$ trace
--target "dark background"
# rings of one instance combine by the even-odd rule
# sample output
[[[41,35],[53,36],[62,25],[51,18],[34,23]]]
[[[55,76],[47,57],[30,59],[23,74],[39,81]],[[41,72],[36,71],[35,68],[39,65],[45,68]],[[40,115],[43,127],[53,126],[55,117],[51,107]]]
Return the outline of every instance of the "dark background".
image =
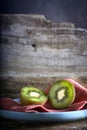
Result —
[[[82,28],[86,28],[87,30],[87,0],[0,0],[0,13],[4,14],[8,13],[27,14],[41,14],[45,15],[46,18],[55,22],[55,21],[62,22],[73,22],[76,26],[77,27]]]

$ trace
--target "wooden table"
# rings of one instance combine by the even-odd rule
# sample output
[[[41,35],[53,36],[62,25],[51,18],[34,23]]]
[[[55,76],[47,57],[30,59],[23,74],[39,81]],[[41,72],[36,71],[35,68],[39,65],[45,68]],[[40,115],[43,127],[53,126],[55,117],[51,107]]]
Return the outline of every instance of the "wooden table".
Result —
[[[9,130],[9,129],[16,130],[87,130],[87,119],[75,121],[73,122],[59,123],[60,122],[55,123],[49,122],[39,123],[39,122],[36,124],[31,124],[27,122],[28,123],[21,121],[15,121],[3,119],[0,119],[0,130],[6,130],[4,129]]]
[[[4,15],[0,15],[1,21],[1,55],[1,63],[0,88],[0,95],[1,97],[5,97],[18,98],[19,96],[19,92],[22,87],[28,85],[32,85],[44,89],[55,82],[56,81],[60,79],[67,78],[72,78],[79,82],[80,83],[85,87],[87,87],[87,30],[85,29],[75,28],[74,24],[70,23],[55,23],[48,20],[43,16],[38,15],[34,15],[8,14],[2,14]],[[1,119],[0,122],[2,129],[6,129],[27,130],[62,130],[87,130],[87,119],[82,120],[73,122],[65,123],[50,123],[46,122],[42,124],[38,122],[38,124],[31,124],[17,121],[13,121],[4,119]]]

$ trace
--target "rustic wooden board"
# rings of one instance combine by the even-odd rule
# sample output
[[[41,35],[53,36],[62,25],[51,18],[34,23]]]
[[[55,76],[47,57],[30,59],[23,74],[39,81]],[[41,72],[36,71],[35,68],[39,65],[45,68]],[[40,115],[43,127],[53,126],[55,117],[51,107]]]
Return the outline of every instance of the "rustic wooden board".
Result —
[[[1,21],[1,61],[0,66],[1,70],[0,77],[6,80],[7,85],[4,87],[11,90],[16,88],[16,91],[18,91],[20,87],[24,85],[27,84],[33,84],[34,79],[36,81],[37,79],[36,85],[41,84],[40,82],[43,80],[43,87],[45,83],[47,86],[50,81],[54,81],[54,79],[67,78],[67,77],[72,78],[84,83],[84,85],[87,80],[87,30],[79,28],[75,28],[74,24],[70,23],[54,23],[48,20],[46,20],[44,16],[36,15],[19,15],[15,14],[13,15],[8,14],[10,15],[0,15]],[[17,81],[22,85],[18,86],[16,85]],[[15,84],[15,79],[18,79],[17,80]],[[8,80],[9,83],[7,83],[7,78]],[[79,80],[83,79],[83,81]]]
[[[9,129],[18,130],[86,130],[87,128],[87,120],[85,119],[86,120],[81,120],[73,122],[58,123],[52,123],[51,121],[51,124],[47,122],[43,123],[34,124],[26,123],[22,121],[17,121],[19,122],[15,121],[11,121],[2,119],[1,121],[0,119],[0,124],[2,124],[2,127],[0,127],[1,128],[5,128],[3,129],[5,130]],[[2,129],[0,129],[2,130],[4,130]]]
[[[1,88],[0,95],[2,97],[7,97],[18,98],[19,96],[19,92],[21,88],[22,87],[26,85],[33,85],[40,88],[44,89],[55,82],[56,81],[60,79],[67,78],[72,78],[79,82],[80,83],[85,87],[87,87],[87,30],[85,29],[79,28],[75,28],[75,25],[71,23],[54,23],[48,20],[43,16],[39,15],[22,15],[12,14],[14,15],[8,14],[2,14],[4,15],[0,15],[1,35],[0,46],[0,60],[1,58],[0,66],[1,70],[0,77],[0,84]],[[8,121],[8,120],[1,119],[1,122],[2,126],[7,126],[4,128],[8,128],[10,127],[15,129],[15,128],[19,130],[20,128],[24,130],[30,129],[47,130],[55,129],[62,130],[70,130],[79,129],[77,130],[83,129],[87,129],[87,120],[80,121],[71,123],[57,124],[47,125],[47,124],[35,126],[35,128],[32,124],[31,126],[25,123],[21,122]]]

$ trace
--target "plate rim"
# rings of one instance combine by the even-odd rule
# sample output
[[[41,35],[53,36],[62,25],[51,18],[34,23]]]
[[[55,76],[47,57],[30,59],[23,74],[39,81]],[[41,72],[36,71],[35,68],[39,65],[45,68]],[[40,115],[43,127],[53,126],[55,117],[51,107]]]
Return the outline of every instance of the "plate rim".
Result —
[[[55,121],[60,122],[64,121],[62,122],[68,121],[72,121],[80,119],[84,119],[87,118],[87,109],[79,110],[72,111],[58,112],[36,112],[30,113],[32,112],[22,112],[9,110],[5,110],[1,109],[0,112],[0,117],[8,119],[17,120],[29,121],[32,122],[32,121],[35,122],[39,121],[44,122],[46,118],[46,121],[52,121],[50,122]],[[19,98],[13,100],[18,101],[19,101]],[[23,118],[24,116],[24,119],[21,119],[21,117]]]

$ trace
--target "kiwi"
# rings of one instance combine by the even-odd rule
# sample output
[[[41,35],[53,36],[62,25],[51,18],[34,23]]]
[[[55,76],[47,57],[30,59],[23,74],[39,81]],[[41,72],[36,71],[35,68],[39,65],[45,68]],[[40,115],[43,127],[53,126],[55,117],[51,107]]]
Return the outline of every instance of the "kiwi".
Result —
[[[23,87],[20,92],[20,101],[22,105],[26,105],[35,104],[41,104],[42,105],[46,103],[44,102],[46,102],[48,98],[44,92],[40,89],[35,87],[29,86],[25,87]]]
[[[58,109],[63,109],[67,107],[72,104],[75,98],[75,89],[73,85],[73,83],[72,85],[69,81],[63,80],[59,80],[61,81],[58,81],[52,86],[51,87],[48,94],[49,100],[53,108]]]

